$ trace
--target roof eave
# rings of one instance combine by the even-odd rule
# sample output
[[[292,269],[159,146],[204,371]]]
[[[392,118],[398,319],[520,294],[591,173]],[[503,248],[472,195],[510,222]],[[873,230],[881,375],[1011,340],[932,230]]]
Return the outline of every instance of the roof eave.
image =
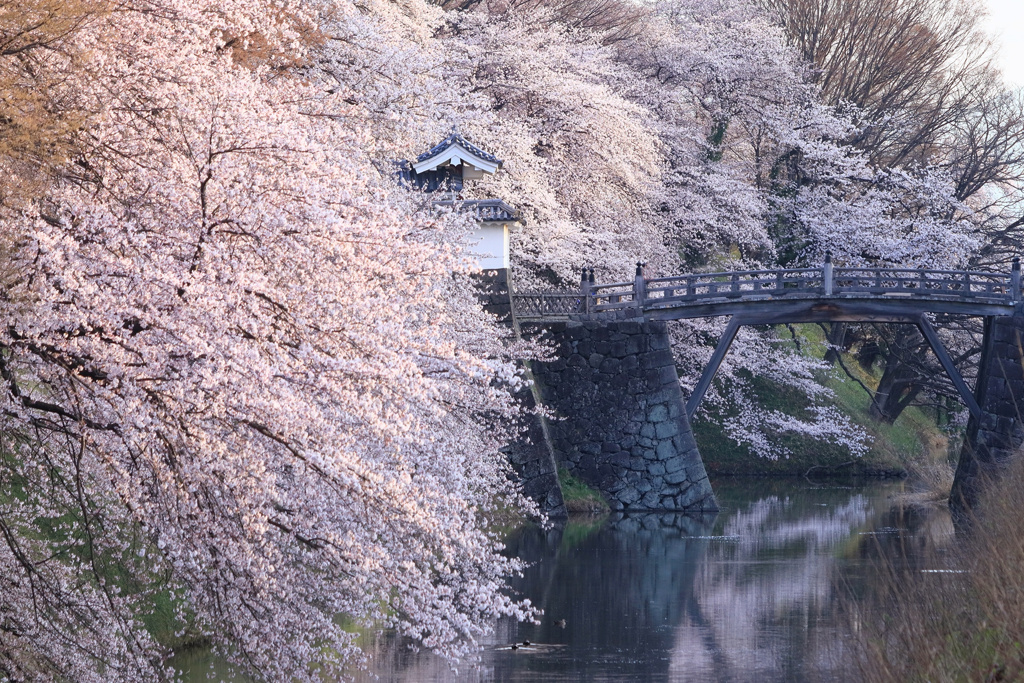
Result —
[[[502,167],[503,161],[499,159],[494,162],[483,158],[457,143],[454,143],[436,154],[423,160],[412,163],[413,168],[417,174],[432,170],[458,159],[458,164],[467,163],[487,174],[493,174]]]
[[[517,225],[520,227],[525,227],[526,223],[525,219],[520,216],[515,216],[513,217],[505,218],[483,219],[476,220],[478,224],[485,225],[493,225],[507,224],[513,232],[518,229],[511,226]]]

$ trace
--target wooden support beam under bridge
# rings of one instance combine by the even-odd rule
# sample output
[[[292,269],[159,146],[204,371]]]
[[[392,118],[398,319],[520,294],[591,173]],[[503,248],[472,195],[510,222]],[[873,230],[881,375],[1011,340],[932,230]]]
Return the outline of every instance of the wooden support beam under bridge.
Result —
[[[866,315],[861,311],[854,313],[841,310],[837,307],[826,307],[818,305],[805,310],[803,316],[792,310],[781,319],[777,312],[768,316],[732,316],[713,354],[686,404],[687,416],[692,420],[735,338],[739,328],[745,325],[756,325],[813,322],[883,322],[915,325],[922,333],[974,419],[980,419],[982,411],[973,393],[959,372],[930,322],[924,314],[913,314],[891,310],[883,313],[876,309],[873,315]],[[835,317],[827,316],[830,311]]]

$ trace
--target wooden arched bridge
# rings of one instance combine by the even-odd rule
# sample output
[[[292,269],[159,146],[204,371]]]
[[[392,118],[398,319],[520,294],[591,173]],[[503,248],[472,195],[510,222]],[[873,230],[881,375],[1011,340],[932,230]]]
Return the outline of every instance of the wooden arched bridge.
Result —
[[[741,326],[809,322],[880,322],[915,324],[929,343],[973,416],[980,419],[982,408],[956,368],[927,317],[928,313],[962,314],[990,319],[1020,313],[1022,301],[1020,262],[1015,258],[1010,273],[896,268],[835,267],[828,256],[822,267],[694,274],[647,279],[642,275],[640,263],[633,282],[595,283],[593,269],[585,269],[578,292],[512,292],[512,312],[517,323],[554,323],[572,320],[635,319],[658,321],[727,316],[731,319],[709,363],[686,405],[686,413],[692,418]]]

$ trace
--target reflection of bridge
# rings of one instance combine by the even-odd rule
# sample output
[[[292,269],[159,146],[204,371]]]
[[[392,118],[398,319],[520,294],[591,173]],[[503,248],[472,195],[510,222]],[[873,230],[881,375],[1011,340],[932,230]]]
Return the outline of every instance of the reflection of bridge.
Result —
[[[697,274],[645,279],[639,265],[634,281],[596,285],[592,270],[585,271],[579,292],[525,292],[512,294],[513,314],[519,323],[547,323],[580,319],[642,318],[646,320],[671,320],[727,316],[731,319],[703,375],[686,403],[687,414],[692,418],[738,331],[744,325],[820,322],[879,322],[915,324],[926,338],[973,416],[979,419],[982,409],[952,362],[925,313],[944,313],[988,317],[1013,315],[1022,299],[1020,262],[1015,259],[1011,273],[889,268],[835,268],[828,257],[821,268],[785,269]]]

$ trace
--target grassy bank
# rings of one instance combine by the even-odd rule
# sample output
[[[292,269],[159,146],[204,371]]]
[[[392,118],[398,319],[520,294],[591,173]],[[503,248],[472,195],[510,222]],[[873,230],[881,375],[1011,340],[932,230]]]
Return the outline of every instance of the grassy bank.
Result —
[[[602,515],[608,513],[610,508],[602,495],[571,475],[565,468],[559,467],[558,476],[567,512],[574,514]]]
[[[957,442],[951,443],[948,433],[937,426],[934,412],[916,407],[907,408],[893,424],[876,421],[869,413],[870,397],[865,390],[837,367],[820,375],[818,380],[833,391],[835,396],[831,403],[867,432],[871,439],[869,452],[861,458],[854,458],[845,447],[793,434],[783,434],[778,437],[778,444],[790,451],[789,457],[770,460],[756,456],[746,447],[735,442],[712,420],[698,414],[693,423],[694,433],[709,474],[760,474],[784,476],[889,475],[898,475],[944,467],[950,452],[956,450]],[[799,391],[758,378],[750,379],[764,408],[809,417],[807,397]],[[819,328],[808,325],[798,329],[806,338],[801,346],[801,352],[820,358],[825,352],[823,336]],[[878,373],[862,370],[853,359],[845,359],[845,365],[860,381],[873,390],[878,384]]]
[[[959,535],[957,547],[936,559],[935,564],[946,571],[911,572],[890,565],[878,569],[888,580],[880,595],[860,613],[855,600],[853,606],[858,679],[869,682],[915,681],[939,683],[947,681],[1024,681],[1024,564],[1024,537],[1020,532],[1019,514],[1024,502],[1024,464],[1018,458],[1003,480],[989,490],[966,532]],[[860,614],[883,614],[883,618],[859,618]]]

